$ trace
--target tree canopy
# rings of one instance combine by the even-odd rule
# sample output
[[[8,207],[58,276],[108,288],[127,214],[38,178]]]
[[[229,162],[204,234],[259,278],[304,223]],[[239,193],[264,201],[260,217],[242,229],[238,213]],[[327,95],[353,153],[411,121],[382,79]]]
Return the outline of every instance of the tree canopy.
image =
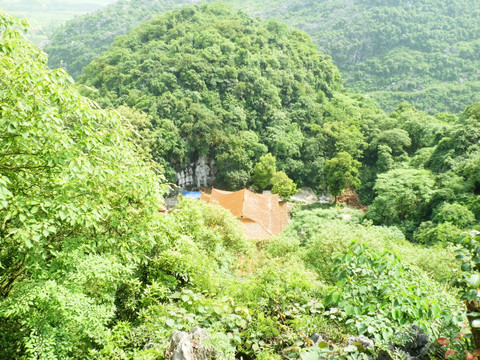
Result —
[[[354,160],[350,154],[346,152],[340,152],[333,158],[327,161],[325,165],[326,183],[329,192],[336,197],[342,194],[345,189],[350,188],[354,189],[360,185],[360,180],[358,176],[359,168],[362,164],[358,161]]]
[[[454,260],[452,242],[480,220],[479,132],[480,105],[474,102],[460,116],[444,113],[431,115],[403,102],[388,116],[368,97],[346,93],[330,57],[318,52],[305,34],[275,22],[265,22],[217,5],[183,8],[155,19],[116,41],[114,47],[86,69],[82,84],[75,87],[65,71],[48,69],[45,55],[22,38],[23,23],[0,12],[0,359],[168,359],[168,338],[175,332],[201,326],[209,333],[208,350],[217,359],[247,358],[260,360],[376,357],[377,353],[344,342],[349,335],[366,335],[375,340],[375,347],[401,353],[412,324],[458,350],[430,347],[436,357],[465,352],[473,360],[480,342],[478,306],[479,262],[478,232],[472,231],[456,247],[458,263]],[[174,210],[160,211],[167,188],[165,176],[204,156],[214,159],[218,171],[217,182],[233,189],[252,182],[262,188],[268,179],[273,191],[286,198],[297,189],[294,180],[334,194],[355,186],[368,213],[345,206],[316,205],[292,208],[293,219],[283,233],[267,241],[247,241],[235,216],[215,205],[182,197]],[[455,267],[462,269],[456,276],[461,298],[447,284]],[[330,339],[315,346],[309,335],[317,331]],[[472,328],[473,344],[464,336],[466,323]],[[117,111],[104,110],[94,100]],[[466,300],[467,314],[459,305]],[[401,337],[402,345],[391,345]],[[92,98],[83,98],[78,89]]]
[[[265,22],[218,5],[204,5],[195,7],[187,7],[160,16],[123,37],[118,38],[111,49],[87,67],[80,81],[86,87],[80,87],[84,93],[106,106],[128,105],[149,114],[153,130],[160,141],[164,128],[176,135],[176,140],[163,147],[152,148],[152,158],[166,165],[168,174],[176,171],[203,156],[215,159],[218,170],[217,184],[233,189],[242,187],[249,183],[253,168],[261,156],[269,152],[276,158],[278,167],[296,182],[317,187],[321,185],[310,174],[316,172],[316,164],[311,163],[313,156],[332,156],[339,149],[352,152],[357,157],[361,155],[363,143],[356,140],[361,136],[357,124],[353,124],[352,116],[362,117],[362,99],[341,95],[342,85],[339,73],[329,57],[317,51],[306,34],[273,21]],[[337,103],[349,104],[348,112],[336,108]]]
[[[133,264],[143,260],[142,254],[154,246],[159,205],[166,190],[162,174],[156,173],[153,163],[140,159],[129,139],[129,130],[123,126],[118,115],[98,109],[95,103],[78,95],[71,85],[71,79],[62,70],[52,71],[47,68],[45,55],[23,40],[15,27],[22,26],[13,18],[0,12],[0,221],[0,358],[11,358],[26,355],[31,358],[83,358],[92,346],[99,343],[115,313],[115,294],[124,278],[131,274]]]
[[[476,70],[479,66],[479,46],[477,35],[480,25],[476,2],[464,0],[453,0],[387,1],[365,0],[352,2],[348,0],[292,1],[277,0],[265,2],[249,0],[224,0],[229,4],[261,18],[278,20],[305,31],[312,37],[320,50],[332,56],[334,62],[342,71],[349,89],[375,98],[383,108],[392,111],[402,102],[407,101],[433,114],[440,111],[458,113],[471,103],[479,100],[480,79]],[[115,36],[127,32],[139,23],[174,7],[201,2],[197,0],[167,1],[137,0],[124,0],[102,10],[73,20],[57,30],[51,38],[51,43],[45,48],[51,57],[50,62],[51,66],[60,66],[61,62],[75,78],[88,63],[110,47]]]

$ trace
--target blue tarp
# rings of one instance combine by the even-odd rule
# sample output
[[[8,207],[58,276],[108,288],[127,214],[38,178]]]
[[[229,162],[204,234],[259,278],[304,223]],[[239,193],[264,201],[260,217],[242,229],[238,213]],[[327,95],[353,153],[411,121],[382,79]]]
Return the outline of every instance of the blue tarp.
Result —
[[[192,197],[190,198],[200,199],[201,197],[201,192],[188,191],[184,191],[183,194],[184,197]]]

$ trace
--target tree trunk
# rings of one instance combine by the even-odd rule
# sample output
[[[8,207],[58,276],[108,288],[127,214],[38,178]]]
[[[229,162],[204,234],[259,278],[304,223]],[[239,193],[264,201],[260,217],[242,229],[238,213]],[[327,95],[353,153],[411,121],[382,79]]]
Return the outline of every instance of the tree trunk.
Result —
[[[474,348],[474,350],[479,349],[480,349],[480,328],[475,327],[470,327],[472,335],[472,344]],[[480,305],[478,301],[469,301],[471,302],[466,302],[467,312],[467,314],[477,312],[475,313],[480,313]],[[480,317],[476,316],[469,316],[467,315],[470,325],[474,319],[478,319]]]
[[[7,269],[5,275],[0,278],[0,297],[5,298],[6,298],[13,287],[14,284],[16,280],[17,280],[21,277],[25,270],[24,264],[20,264],[15,267],[11,267]]]

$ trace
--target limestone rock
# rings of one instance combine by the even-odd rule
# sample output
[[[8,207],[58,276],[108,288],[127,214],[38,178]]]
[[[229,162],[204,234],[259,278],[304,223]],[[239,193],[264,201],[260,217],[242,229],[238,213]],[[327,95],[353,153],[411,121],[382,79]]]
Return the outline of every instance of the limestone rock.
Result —
[[[434,348],[435,344],[430,341],[428,335],[423,330],[413,324],[407,329],[405,333],[400,334],[402,337],[406,335],[410,339],[402,344],[395,344],[393,343],[389,345],[389,351],[381,350],[378,354],[377,360],[393,360],[399,358],[410,360],[426,360],[430,359],[430,354]]]
[[[197,163],[196,167],[195,168],[195,172],[196,184],[197,188],[207,187],[208,185],[208,178],[210,174],[210,168],[207,164],[207,162],[206,158],[201,158]]]
[[[374,348],[374,342],[370,339],[363,335],[358,335],[360,336],[350,336],[347,340],[347,345],[356,345],[358,344],[362,346],[363,348],[372,349]]]
[[[312,204],[318,202],[318,198],[317,197],[311,188],[305,187],[301,188],[300,188],[298,192],[290,198],[290,200],[295,201],[297,201],[306,204]]]
[[[190,335],[188,333],[179,331],[175,331],[170,338],[171,347],[173,351],[171,358],[173,360],[194,360],[194,353],[193,346]]]
[[[169,360],[208,360],[214,358],[214,349],[210,346],[202,344],[204,340],[208,339],[209,335],[207,331],[199,327],[196,327],[188,333],[181,331],[176,331],[171,334],[169,341],[169,346],[166,351],[165,358]]]
[[[322,335],[322,334],[315,332],[310,338],[310,340],[312,340],[314,346],[316,346],[320,343],[324,341],[325,341]]]
[[[197,326],[190,331],[190,335],[192,339],[196,339],[197,340],[202,341],[209,338],[209,335],[207,331]]]
[[[182,170],[176,173],[176,183],[180,188],[189,189],[199,189],[205,188],[211,185],[215,180],[217,171],[215,165],[215,160],[202,157],[197,161],[188,165]]]
[[[332,202],[332,199],[328,196],[326,195],[322,195],[319,199],[319,203],[322,204],[328,204]]]

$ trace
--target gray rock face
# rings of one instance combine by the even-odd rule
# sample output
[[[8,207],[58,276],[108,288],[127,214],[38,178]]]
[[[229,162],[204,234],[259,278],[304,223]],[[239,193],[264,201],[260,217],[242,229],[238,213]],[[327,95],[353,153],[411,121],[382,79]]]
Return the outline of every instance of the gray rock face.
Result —
[[[181,331],[176,331],[172,333],[169,340],[170,344],[165,354],[165,358],[171,360],[206,360],[214,358],[214,349],[210,346],[206,346],[201,343],[210,337],[207,331],[199,327],[196,327],[188,333]]]
[[[374,347],[374,342],[370,339],[363,335],[359,335],[361,336],[350,336],[347,340],[347,345],[356,345],[358,344],[364,348],[371,349],[375,348]]]
[[[430,354],[434,348],[435,344],[430,342],[428,335],[423,330],[413,324],[406,332],[407,333],[399,335],[409,337],[410,339],[402,344],[389,344],[389,351],[381,350],[378,354],[377,360],[393,360],[400,358],[410,360],[426,360],[430,359]]]
[[[173,350],[171,358],[173,360],[189,360],[194,359],[194,354],[192,340],[188,333],[179,331],[175,331],[170,338],[170,343]]]
[[[300,188],[298,192],[290,198],[291,200],[300,202],[306,204],[310,204],[318,202],[318,198],[317,197],[311,188],[305,187],[301,188]]]
[[[207,164],[207,162],[205,158],[201,158],[197,163],[195,170],[196,184],[197,188],[206,187],[208,186],[208,177],[210,174],[210,168]]]
[[[314,333],[310,338],[310,340],[312,340],[314,346],[316,346],[320,343],[324,341],[325,341],[322,335],[323,334],[318,333]]]
[[[189,164],[186,168],[176,174],[176,181],[178,186],[182,188],[195,189],[200,189],[208,186],[212,184],[215,179],[216,173],[215,160],[202,157],[197,162]]]
[[[192,339],[196,339],[197,340],[202,341],[209,338],[209,335],[207,331],[197,326],[190,331],[190,335]]]

